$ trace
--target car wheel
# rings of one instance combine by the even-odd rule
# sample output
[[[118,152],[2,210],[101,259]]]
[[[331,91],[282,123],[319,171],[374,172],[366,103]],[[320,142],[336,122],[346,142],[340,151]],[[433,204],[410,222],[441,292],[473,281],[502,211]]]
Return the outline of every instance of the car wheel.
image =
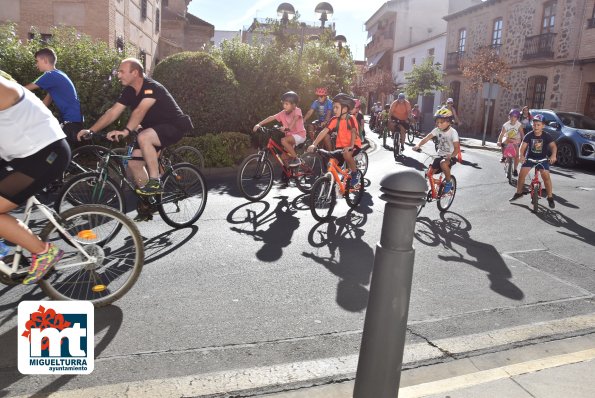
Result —
[[[574,167],[576,164],[576,157],[575,150],[572,144],[568,142],[562,142],[558,144],[557,157],[557,162],[560,166],[565,167]]]

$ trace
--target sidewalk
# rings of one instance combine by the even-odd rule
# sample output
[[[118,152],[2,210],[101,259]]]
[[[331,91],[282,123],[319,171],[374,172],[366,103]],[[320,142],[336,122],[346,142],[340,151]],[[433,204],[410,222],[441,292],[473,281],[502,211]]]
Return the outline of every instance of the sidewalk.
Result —
[[[470,138],[460,137],[460,146],[476,149],[482,149],[501,152],[501,148],[496,144],[498,143],[486,141],[486,146],[482,145],[482,139]]]
[[[403,371],[399,398],[567,398],[595,398],[595,334],[583,336],[543,343],[525,347],[472,357],[457,359],[442,363]],[[263,398],[352,398],[354,380],[280,393],[266,394],[257,396]]]

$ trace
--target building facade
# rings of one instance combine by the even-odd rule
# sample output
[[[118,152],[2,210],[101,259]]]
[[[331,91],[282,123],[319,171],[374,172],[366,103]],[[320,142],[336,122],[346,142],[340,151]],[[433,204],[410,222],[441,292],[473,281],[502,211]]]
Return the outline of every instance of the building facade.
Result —
[[[467,133],[476,134],[483,132],[485,105],[481,92],[469,89],[469,83],[459,70],[460,60],[470,57],[481,47],[490,46],[511,66],[507,80],[511,85],[511,89],[500,89],[489,116],[487,132],[488,136],[496,136],[510,109],[527,105],[531,108],[547,108],[555,110],[578,112],[595,117],[595,0],[488,0],[474,6],[446,16],[447,27],[446,83],[451,89],[445,94],[453,97],[463,124],[462,130]]]

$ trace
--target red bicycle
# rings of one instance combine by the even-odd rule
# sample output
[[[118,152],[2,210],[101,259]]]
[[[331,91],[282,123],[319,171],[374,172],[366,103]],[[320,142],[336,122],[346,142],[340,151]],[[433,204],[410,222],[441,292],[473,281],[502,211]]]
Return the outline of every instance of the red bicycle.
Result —
[[[429,188],[424,203],[418,207],[417,215],[419,215],[425,204],[436,200],[437,206],[441,213],[448,210],[452,204],[456,195],[457,183],[455,176],[451,174],[451,179],[452,187],[448,193],[444,193],[445,178],[441,169],[434,169],[430,163],[427,170],[424,174],[427,179]],[[441,156],[421,151],[418,151],[427,155],[428,157],[433,159],[441,157]]]
[[[243,196],[250,201],[258,201],[265,197],[272,188],[274,176],[273,164],[267,155],[271,155],[277,162],[281,168],[283,176],[288,180],[295,180],[298,189],[305,193],[309,193],[314,183],[322,173],[322,162],[318,155],[306,152],[299,156],[300,165],[296,167],[288,167],[282,159],[282,155],[287,153],[281,145],[280,140],[286,134],[277,128],[268,128],[262,127],[257,131],[261,134],[259,138],[259,152],[245,158],[240,166],[237,178],[237,184]],[[296,151],[304,147],[304,143],[296,146]]]
[[[526,159],[526,161],[535,165],[534,170],[534,176],[531,181],[530,186],[530,192],[531,202],[533,206],[533,210],[535,213],[538,211],[538,207],[539,199],[542,195],[542,184],[539,178],[539,168],[546,170],[545,169],[542,163],[549,160],[546,158],[537,160],[530,159]]]

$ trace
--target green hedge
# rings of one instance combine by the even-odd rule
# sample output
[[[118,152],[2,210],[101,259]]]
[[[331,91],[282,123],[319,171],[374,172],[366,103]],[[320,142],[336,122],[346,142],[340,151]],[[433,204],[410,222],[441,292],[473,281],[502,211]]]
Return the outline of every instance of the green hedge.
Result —
[[[199,149],[205,158],[205,167],[227,167],[239,164],[250,151],[252,146],[250,137],[246,134],[234,132],[225,132],[218,134],[208,134],[200,136],[185,137],[178,143],[173,148],[184,145],[192,146]]]

